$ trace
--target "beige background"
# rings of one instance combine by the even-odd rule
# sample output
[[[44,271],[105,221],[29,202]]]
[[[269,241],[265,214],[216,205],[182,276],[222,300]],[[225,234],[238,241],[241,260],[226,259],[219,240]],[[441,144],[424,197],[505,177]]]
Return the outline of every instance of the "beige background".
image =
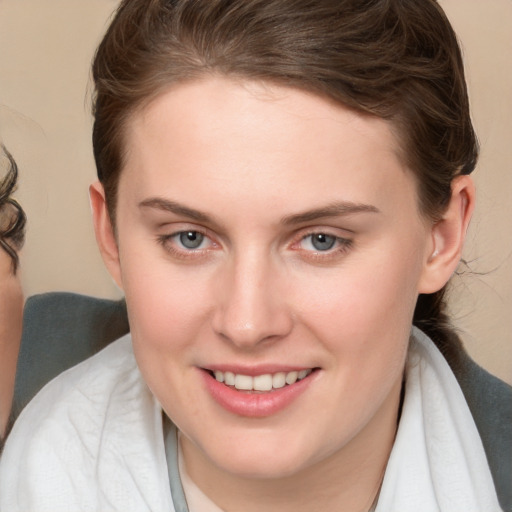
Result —
[[[28,236],[22,259],[24,287],[27,295],[52,290],[68,290],[105,297],[119,297],[120,293],[105,271],[96,249],[90,221],[87,186],[95,177],[90,140],[91,122],[87,87],[90,61],[111,12],[117,4],[117,0],[0,0],[0,137],[17,159],[22,174],[18,197],[26,209],[29,220]],[[474,120],[482,144],[482,155],[475,177],[479,193],[477,211],[472,224],[465,256],[474,274],[454,278],[451,309],[467,347],[480,364],[512,383],[512,65],[512,0],[443,0],[441,2],[461,39],[466,62]]]

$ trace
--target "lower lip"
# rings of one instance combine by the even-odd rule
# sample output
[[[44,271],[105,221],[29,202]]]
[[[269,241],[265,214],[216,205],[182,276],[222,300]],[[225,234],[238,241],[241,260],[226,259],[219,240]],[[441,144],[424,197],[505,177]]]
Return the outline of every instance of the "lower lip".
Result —
[[[219,382],[207,371],[201,370],[206,387],[209,392],[215,401],[225,409],[230,412],[237,415],[254,418],[271,416],[286,408],[302,394],[306,391],[313,379],[312,376],[318,373],[315,371],[307,377],[291,385],[287,385],[282,388],[277,389],[270,392],[240,392]]]

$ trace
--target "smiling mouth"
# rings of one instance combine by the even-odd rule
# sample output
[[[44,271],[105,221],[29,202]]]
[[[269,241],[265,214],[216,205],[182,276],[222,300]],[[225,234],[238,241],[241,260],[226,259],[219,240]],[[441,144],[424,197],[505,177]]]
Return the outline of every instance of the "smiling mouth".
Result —
[[[310,368],[296,371],[271,373],[253,376],[241,374],[236,374],[232,372],[212,371],[208,370],[208,373],[218,382],[238,391],[247,392],[271,392],[294,384],[306,378],[314,372],[317,368]]]

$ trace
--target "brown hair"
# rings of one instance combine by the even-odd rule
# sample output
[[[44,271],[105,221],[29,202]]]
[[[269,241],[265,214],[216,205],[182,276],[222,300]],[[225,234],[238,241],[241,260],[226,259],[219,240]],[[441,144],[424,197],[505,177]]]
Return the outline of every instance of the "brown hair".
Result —
[[[93,66],[95,87],[93,144],[98,176],[105,189],[110,216],[114,225],[117,186],[124,159],[123,129],[129,116],[174,84],[214,73],[232,77],[268,81],[313,92],[353,109],[389,120],[397,133],[403,159],[417,178],[420,211],[434,222],[442,213],[451,197],[451,182],[456,175],[470,173],[476,165],[478,147],[471,120],[461,55],[454,32],[439,5],[432,0],[123,0],[97,52]],[[459,343],[443,311],[443,291],[419,297],[413,321],[430,335],[445,354]]]
[[[0,181],[0,247],[11,257],[13,273],[16,273],[19,263],[18,251],[20,250],[24,242],[26,219],[25,213],[17,201],[10,196],[16,190],[18,175],[18,168],[14,159],[7,149],[0,143],[0,149],[6,157],[8,164],[8,169],[6,174]]]

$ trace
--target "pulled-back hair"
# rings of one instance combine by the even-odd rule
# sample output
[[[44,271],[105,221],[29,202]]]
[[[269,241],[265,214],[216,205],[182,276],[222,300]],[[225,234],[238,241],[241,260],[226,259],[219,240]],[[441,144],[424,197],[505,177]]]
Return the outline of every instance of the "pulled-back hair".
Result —
[[[18,177],[18,168],[14,159],[7,149],[0,143],[0,149],[7,161],[7,171],[3,178],[0,179],[0,248],[6,252],[11,257],[13,273],[16,273],[19,263],[18,251],[20,250],[24,242],[26,219],[25,214],[19,203],[10,195],[15,191]]]
[[[433,222],[439,219],[450,200],[452,179],[460,174],[468,174],[475,168],[478,146],[471,121],[461,54],[456,37],[443,11],[433,0],[123,0],[97,52],[93,66],[95,88],[93,144],[98,176],[104,187],[111,220],[115,224],[117,186],[125,154],[124,138],[126,122],[133,113],[176,84],[216,74],[235,78],[266,81],[311,92],[363,113],[389,120],[400,146],[401,158],[416,178],[420,211]],[[444,289],[435,294],[419,296],[413,322],[430,335],[450,361],[450,349],[459,344],[443,311]]]

